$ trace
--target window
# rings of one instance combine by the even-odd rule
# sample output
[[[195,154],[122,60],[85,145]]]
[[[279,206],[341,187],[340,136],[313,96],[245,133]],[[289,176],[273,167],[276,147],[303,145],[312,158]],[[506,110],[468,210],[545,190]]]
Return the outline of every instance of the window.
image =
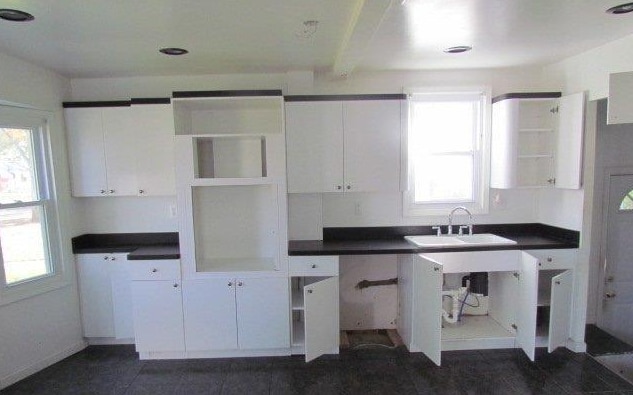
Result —
[[[619,210],[622,211],[633,211],[633,190],[627,193],[622,200],[620,204]]]
[[[458,205],[467,207],[474,213],[485,213],[487,209],[487,182],[486,178],[488,162],[486,158],[488,99],[489,95],[481,91],[475,92],[417,93],[410,95],[409,104],[408,154],[409,186],[404,198],[405,215],[441,214]]]
[[[29,283],[50,279],[57,273],[54,263],[51,237],[54,233],[55,211],[52,189],[47,139],[47,120],[40,117],[14,116],[24,111],[10,111],[3,108],[0,112],[0,258],[2,262],[0,266],[0,284],[5,290]]]

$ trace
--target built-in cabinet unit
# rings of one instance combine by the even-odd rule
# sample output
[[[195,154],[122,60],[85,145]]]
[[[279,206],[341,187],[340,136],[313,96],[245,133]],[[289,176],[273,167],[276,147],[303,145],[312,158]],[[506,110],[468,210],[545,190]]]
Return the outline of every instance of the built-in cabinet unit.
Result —
[[[584,109],[585,99],[583,93],[563,96],[558,92],[547,92],[543,93],[522,93],[502,95],[493,99],[492,143],[491,152],[491,188],[553,187],[571,189],[579,189],[581,184],[582,146],[584,127]]]
[[[405,95],[393,95],[315,96],[285,96],[285,115],[287,140],[288,176],[288,193],[347,192],[399,192],[401,188],[400,168],[401,168],[402,117]]]
[[[306,363],[324,354],[338,354],[339,346],[339,299],[338,256],[296,256],[289,259],[289,272],[291,280],[292,337],[292,354],[304,354]]]
[[[274,277],[260,278],[219,277],[210,279],[196,280],[187,280],[184,284],[184,314],[186,351],[250,350],[287,349],[290,341],[288,303],[288,286],[286,277]]]
[[[488,348],[522,348],[530,359],[534,360],[535,347],[547,345],[550,351],[561,346],[566,346],[569,338],[570,306],[574,272],[570,269],[562,269],[555,272],[540,269],[541,258],[522,251],[487,251],[478,252],[433,253],[399,257],[400,308],[401,322],[398,330],[411,351],[421,351],[437,364],[441,364],[441,351]],[[447,276],[457,276],[458,279],[473,272],[488,272],[487,313],[480,315],[464,315],[455,323],[450,323],[441,318],[444,310],[442,292],[449,281]],[[539,305],[549,307],[540,312],[542,317],[538,318]],[[568,253],[565,259],[571,262],[573,253]],[[536,330],[540,326],[545,329]]]
[[[153,352],[184,352],[184,337],[182,291],[179,260],[147,260],[145,261],[129,261],[132,295],[135,339],[136,349],[143,357]]]
[[[173,114],[169,99],[135,99],[130,101],[110,102],[64,102],[73,196],[80,197],[103,196],[155,196],[175,194],[174,166],[174,137]]]
[[[94,344],[105,343],[128,343],[134,337],[131,300],[130,276],[126,254],[117,253],[113,254],[82,254],[76,255],[76,261],[84,337],[88,338],[90,343]]]
[[[631,112],[631,103],[633,100],[633,72],[610,73],[609,76],[608,109],[607,112],[607,124],[620,124],[633,123],[633,112]]]

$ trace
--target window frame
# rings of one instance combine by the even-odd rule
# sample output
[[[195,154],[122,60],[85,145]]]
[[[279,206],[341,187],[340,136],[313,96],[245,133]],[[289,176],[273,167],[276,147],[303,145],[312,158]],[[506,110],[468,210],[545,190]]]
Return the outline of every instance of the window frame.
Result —
[[[51,122],[56,120],[53,113],[30,108],[8,106],[0,103],[0,128],[31,129],[34,157],[34,162],[39,199],[34,201],[3,204],[1,209],[42,206],[41,218],[42,226],[45,230],[43,237],[48,258],[49,273],[10,284],[7,284],[4,263],[0,254],[0,306],[61,288],[70,284],[69,273],[62,260],[61,231],[58,218],[58,201],[55,186],[55,170],[51,140]]]
[[[407,187],[403,193],[403,217],[416,217],[432,215],[445,215],[453,208],[457,206],[463,206],[470,210],[472,214],[487,214],[489,210],[489,193],[491,118],[491,89],[487,87],[476,87],[424,89],[411,89],[406,92],[408,96],[407,105],[407,127],[406,140],[403,146],[403,156],[405,160],[406,177]],[[409,142],[412,138],[411,134],[415,132],[413,128],[413,104],[417,101],[438,101],[463,98],[479,97],[480,107],[480,129],[475,142],[475,148],[472,152],[473,162],[473,201],[455,200],[420,202],[415,202],[415,169],[412,148]]]

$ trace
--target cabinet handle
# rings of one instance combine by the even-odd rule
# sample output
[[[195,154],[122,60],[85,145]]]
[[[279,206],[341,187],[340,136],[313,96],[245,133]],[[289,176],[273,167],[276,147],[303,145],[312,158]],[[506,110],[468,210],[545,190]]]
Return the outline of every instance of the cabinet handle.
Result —
[[[546,261],[547,259],[547,262],[552,262],[553,261],[552,257],[547,257]]]
[[[616,297],[616,293],[614,292],[608,292],[604,294],[607,299],[611,299],[615,297]]]
[[[107,260],[110,258],[108,256],[103,256],[105,257],[102,259]]]
[[[110,259],[113,261],[117,260],[116,259],[116,257],[111,257]]]
[[[115,193],[115,190],[114,189],[110,189],[109,192],[111,194]]]
[[[556,286],[557,285],[560,285],[562,283],[559,281],[555,281]]]
[[[233,284],[230,280],[227,285],[229,286],[227,287],[232,287],[233,285]]]
[[[438,272],[440,270],[439,267],[434,267],[434,271]]]
[[[312,291],[314,290],[311,289],[307,290],[308,295],[309,294],[312,294],[314,292]]]
[[[152,271],[152,273],[156,273],[158,270],[155,268],[153,268]]]
[[[341,185],[337,185],[336,188],[337,190],[341,190],[342,188],[342,186]]]
[[[102,189],[100,191],[101,194],[105,194],[106,192],[106,190]]]
[[[311,267],[312,268],[314,269],[318,267],[317,266],[316,264],[312,264]]]
[[[243,285],[243,284],[240,280],[237,284],[237,286],[242,287]]]
[[[556,179],[555,178],[551,178],[547,180],[548,183],[552,185],[555,185],[556,181]]]
[[[174,283],[173,286],[174,288],[178,288],[179,286],[179,284],[178,283]]]
[[[139,194],[143,194],[146,192],[142,189],[140,189],[139,192]]]

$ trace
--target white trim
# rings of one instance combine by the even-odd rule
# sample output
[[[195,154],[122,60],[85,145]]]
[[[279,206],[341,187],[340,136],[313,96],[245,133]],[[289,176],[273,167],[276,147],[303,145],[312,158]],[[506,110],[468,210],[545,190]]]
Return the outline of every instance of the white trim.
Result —
[[[86,342],[83,341],[76,343],[60,352],[45,358],[33,364],[0,379],[0,390],[5,388],[42,370],[82,350],[87,347]]]
[[[139,352],[139,359],[143,360],[160,359],[185,359],[208,358],[221,358],[244,357],[286,356],[292,355],[290,346],[289,348],[267,349],[243,350],[220,350],[198,351],[184,351],[162,352]]]

